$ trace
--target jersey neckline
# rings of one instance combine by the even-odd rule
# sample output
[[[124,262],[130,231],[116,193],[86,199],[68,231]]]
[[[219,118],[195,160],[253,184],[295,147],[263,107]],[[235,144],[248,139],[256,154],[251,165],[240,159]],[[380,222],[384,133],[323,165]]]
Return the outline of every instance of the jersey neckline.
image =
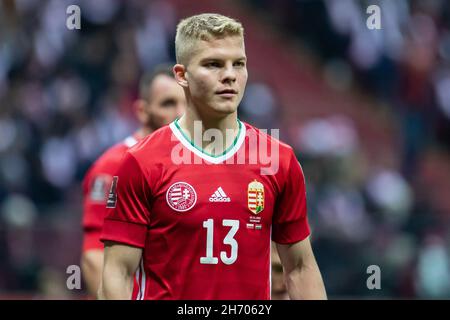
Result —
[[[178,118],[169,125],[169,126],[174,134],[177,138],[185,147],[198,156],[203,159],[215,164],[221,163],[234,155],[239,149],[243,143],[245,139],[246,132],[246,128],[244,124],[238,119],[237,120],[239,127],[238,133],[235,138],[231,146],[226,149],[222,154],[215,156],[205,151],[199,147],[187,136],[178,123]]]

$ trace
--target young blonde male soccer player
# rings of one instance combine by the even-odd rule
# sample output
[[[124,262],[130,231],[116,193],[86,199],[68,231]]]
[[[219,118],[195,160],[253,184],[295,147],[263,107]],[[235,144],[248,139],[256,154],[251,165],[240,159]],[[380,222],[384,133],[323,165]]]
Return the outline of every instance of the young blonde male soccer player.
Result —
[[[247,80],[246,58],[242,25],[235,20],[218,14],[201,14],[184,19],[179,23],[175,40],[177,63],[173,69],[178,83],[184,90],[187,101],[187,110],[181,118],[153,133],[128,151],[123,159],[116,178],[116,190],[110,194],[113,208],[105,220],[102,239],[105,243],[104,268],[99,298],[108,299],[131,299],[133,287],[133,276],[137,269],[143,276],[138,285],[138,299],[270,299],[270,258],[271,238],[275,241],[284,269],[288,293],[291,299],[326,299],[326,291],[309,242],[310,231],[307,220],[304,176],[292,148],[237,119],[237,108],[243,96]],[[262,162],[252,163],[251,158],[257,151],[249,136],[256,137],[261,142],[278,147],[279,168],[271,174],[261,174]],[[223,137],[231,134],[232,139],[190,139],[196,136],[196,121],[200,121],[202,133],[221,132]],[[245,164],[238,160],[239,155],[244,156]]]
[[[173,77],[172,68],[162,65],[155,68],[154,72],[144,75],[141,80],[139,91],[140,99],[135,102],[135,108],[137,117],[142,126],[137,132],[104,152],[88,171],[83,182],[83,242],[81,262],[82,272],[89,294],[96,296],[101,278],[103,263],[103,250],[104,246],[100,239],[103,222],[106,215],[106,202],[113,176],[115,175],[121,160],[126,151],[138,141],[162,126],[168,124],[184,112],[186,103],[184,93]]]

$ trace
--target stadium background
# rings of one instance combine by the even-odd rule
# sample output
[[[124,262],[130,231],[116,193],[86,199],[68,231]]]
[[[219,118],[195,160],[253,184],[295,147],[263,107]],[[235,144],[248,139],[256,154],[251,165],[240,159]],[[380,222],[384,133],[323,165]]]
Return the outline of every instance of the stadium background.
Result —
[[[83,299],[84,291],[66,289],[66,266],[79,264],[81,240],[81,180],[88,166],[108,147],[130,134],[137,125],[130,104],[136,98],[138,77],[157,63],[174,60],[174,31],[179,18],[201,12],[217,12],[235,17],[244,23],[250,76],[245,96],[240,108],[240,118],[262,128],[280,128],[281,139],[294,147],[305,171],[313,246],[330,298],[450,298],[450,245],[450,5],[448,1],[370,1],[348,0],[335,1],[269,0],[234,1],[180,0],[159,1],[79,0],[1,0],[0,5],[0,298],[56,299]],[[66,7],[75,3],[81,7],[81,30],[66,29]],[[368,30],[366,7],[375,3],[381,7],[381,30]],[[381,269],[381,290],[369,290],[366,285],[368,265],[378,265]]]

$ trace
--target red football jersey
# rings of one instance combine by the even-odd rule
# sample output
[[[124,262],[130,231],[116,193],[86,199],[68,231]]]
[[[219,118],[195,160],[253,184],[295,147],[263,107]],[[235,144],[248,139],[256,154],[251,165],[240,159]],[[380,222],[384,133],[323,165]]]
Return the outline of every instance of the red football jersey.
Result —
[[[202,151],[189,139],[175,121],[157,131],[126,152],[112,186],[107,205],[112,208],[105,220],[102,236],[102,240],[109,240],[144,249],[139,272],[142,276],[138,291],[137,299],[270,299],[271,251],[271,239],[282,244],[294,243],[305,239],[310,233],[307,217],[305,183],[301,167],[291,148],[257,129],[239,121],[240,130],[232,146],[220,156],[214,157]],[[267,160],[259,155],[264,144],[269,151],[278,150],[278,165],[271,174],[262,174],[261,167],[267,167]]]
[[[132,146],[137,143],[137,139],[131,135],[130,137],[106,150],[91,166],[84,177],[82,186],[83,192],[83,246],[82,251],[85,252],[91,249],[99,249],[103,250],[104,244],[100,241],[101,231],[103,226],[103,222],[107,212],[106,207],[106,201],[113,177],[116,173],[119,167],[120,162],[126,151]]]
[[[93,249],[104,250],[104,245],[100,240],[104,219],[107,213],[106,204],[107,197],[112,181],[113,176],[116,174],[122,159],[126,151],[138,142],[136,136],[130,136],[120,143],[113,146],[104,152],[94,163],[87,172],[83,181],[83,242],[82,251],[83,253]],[[142,273],[136,272],[134,282],[133,298],[137,298],[137,285],[142,279]]]

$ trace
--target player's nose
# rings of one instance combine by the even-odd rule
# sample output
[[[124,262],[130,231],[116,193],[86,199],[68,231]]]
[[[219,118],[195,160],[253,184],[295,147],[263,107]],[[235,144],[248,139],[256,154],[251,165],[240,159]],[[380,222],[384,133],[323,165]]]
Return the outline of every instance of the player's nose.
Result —
[[[223,69],[222,78],[222,82],[233,81],[237,80],[236,79],[236,70],[234,69],[232,64],[227,64]]]

